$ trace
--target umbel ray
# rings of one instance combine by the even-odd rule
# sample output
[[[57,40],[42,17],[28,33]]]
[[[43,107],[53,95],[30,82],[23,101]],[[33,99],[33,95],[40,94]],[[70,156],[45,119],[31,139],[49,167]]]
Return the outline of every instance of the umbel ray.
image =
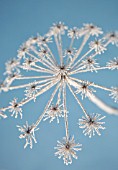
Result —
[[[29,125],[27,121],[25,125],[21,126],[17,125],[18,129],[21,133],[19,137],[21,139],[25,139],[26,141],[24,148],[28,146],[33,147],[33,142],[37,143],[35,136],[35,131],[39,130],[40,121],[48,121],[50,122],[57,121],[58,124],[61,118],[64,120],[65,132],[65,137],[63,137],[62,141],[57,141],[57,143],[55,155],[59,158],[63,157],[64,164],[68,165],[72,163],[72,158],[77,159],[77,154],[76,152],[81,150],[81,144],[75,142],[74,135],[70,138],[68,123],[68,118],[69,114],[67,99],[67,88],[75,99],[75,103],[76,102],[80,108],[83,115],[79,121],[78,126],[83,129],[83,133],[90,138],[96,134],[101,135],[100,130],[105,129],[103,120],[105,117],[98,113],[88,113],[88,112],[83,104],[83,100],[86,98],[92,102],[96,105],[102,110],[109,114],[118,115],[118,108],[113,107],[108,105],[98,97],[96,93],[98,89],[106,91],[111,98],[114,99],[114,102],[118,103],[118,87],[105,87],[99,84],[94,83],[87,80],[77,78],[77,74],[78,75],[89,73],[91,74],[95,73],[100,74],[98,73],[105,70],[112,71],[118,71],[118,58],[116,57],[111,60],[107,62],[105,66],[101,66],[97,58],[107,50],[110,45],[114,45],[118,46],[118,32],[116,31],[108,33],[104,35],[102,29],[92,24],[83,24],[82,28],[73,27],[74,28],[69,29],[64,23],[60,22],[54,25],[49,29],[48,33],[43,36],[39,34],[34,37],[30,37],[26,42],[22,44],[18,51],[17,57],[9,60],[6,64],[5,79],[0,85],[0,91],[5,92],[22,89],[24,92],[24,97],[20,102],[16,96],[10,101],[8,106],[0,107],[0,117],[4,119],[8,117],[8,110],[14,118],[20,117],[22,120],[23,114],[22,109],[24,105],[31,101],[35,102],[38,97],[43,94],[47,92],[48,90],[53,89],[53,91],[47,104],[44,108],[43,113],[40,113],[39,117],[36,122]],[[63,37],[69,38],[70,43],[67,49],[64,49]],[[51,48],[51,44],[56,44],[56,49],[58,53],[58,59]],[[28,83],[20,84],[20,83],[22,79],[23,80]],[[20,85],[12,85],[17,81]],[[101,58],[103,61],[104,57]]]

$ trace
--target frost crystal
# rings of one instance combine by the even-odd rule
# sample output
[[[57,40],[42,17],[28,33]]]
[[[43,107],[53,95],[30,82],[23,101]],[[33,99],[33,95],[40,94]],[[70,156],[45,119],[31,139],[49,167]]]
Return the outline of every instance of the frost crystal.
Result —
[[[118,87],[112,87],[112,89],[111,94],[108,95],[112,96],[110,97],[114,99],[114,101],[118,103]]]
[[[10,110],[8,111],[12,112],[12,115],[10,116],[14,116],[14,114],[16,119],[18,116],[19,113],[22,120],[22,108],[21,108],[19,103],[16,101],[19,99],[15,98],[14,97],[13,101],[10,102],[11,106],[10,105]]]
[[[109,68],[109,69],[114,70],[114,69],[118,69],[118,58],[114,58],[114,59],[108,62],[107,65]]]
[[[52,105],[46,112],[46,114],[44,116],[44,121],[48,119],[50,119],[49,123],[50,121],[50,123],[55,119],[57,119],[57,123],[59,123],[59,117],[63,117],[62,112],[63,112],[62,107],[62,105],[54,105],[56,106]]]
[[[30,145],[31,150],[33,146],[33,140],[36,144],[37,143],[34,132],[40,129],[38,128],[35,129],[34,125],[29,126],[27,121],[26,124],[27,125],[22,126],[24,127],[17,125],[19,131],[22,133],[19,137],[21,139],[25,138],[26,140],[26,144],[24,146],[25,149],[27,146],[28,145]]]
[[[104,101],[97,97],[97,91],[104,90],[113,98],[115,102],[118,102],[118,87],[106,87],[89,80],[89,76],[104,70],[111,70],[118,71],[118,58],[115,58],[107,63],[106,67],[100,63],[100,59],[104,61],[104,56],[100,57],[107,50],[109,45],[118,45],[118,32],[116,31],[102,36],[103,32],[101,28],[91,23],[89,24],[83,24],[82,28],[73,27],[68,29],[68,27],[62,22],[54,24],[45,35],[36,34],[36,36],[32,36],[19,47],[17,58],[10,59],[6,64],[5,79],[0,84],[0,92],[8,92],[14,90],[22,90],[24,93],[24,97],[20,101],[16,98],[10,102],[8,106],[0,108],[0,117],[5,118],[8,116],[6,111],[10,111],[16,119],[19,115],[22,119],[22,107],[26,104],[32,101],[36,101],[37,97],[45,94],[46,99],[48,98],[47,91],[52,90],[51,95],[42,113],[40,113],[40,109],[44,103],[43,101],[39,101],[39,116],[36,121],[30,127],[27,122],[23,127],[17,126],[21,133],[20,138],[25,138],[26,140],[25,149],[28,144],[32,148],[33,140],[36,144],[35,134],[34,133],[42,121],[49,120],[50,123],[55,120],[58,124],[60,120],[64,121],[65,129],[65,136],[62,142],[58,141],[55,155],[60,158],[63,157],[64,163],[67,165],[72,163],[72,157],[77,159],[76,151],[81,150],[81,145],[75,143],[74,136],[70,139],[69,127],[69,123],[68,119],[71,113],[68,108],[68,99],[70,94],[74,97],[84,116],[79,120],[79,126],[84,129],[83,131],[85,135],[91,137],[96,133],[100,135],[99,129],[105,129],[103,126],[104,122],[100,121],[105,117],[97,114],[88,115],[87,108],[83,103],[85,98],[90,101],[108,114],[118,115],[118,108],[107,105]]]
[[[84,129],[83,132],[85,136],[88,135],[89,137],[90,138],[95,135],[95,131],[99,136],[101,135],[99,131],[99,129],[105,129],[105,127],[101,126],[106,122],[101,122],[101,120],[105,118],[105,116],[101,117],[100,116],[102,115],[98,114],[94,114],[94,113],[90,115],[87,115],[85,118],[83,115],[82,119],[79,119],[79,127],[83,129]]]
[[[63,141],[62,142],[58,141],[57,142],[57,147],[54,148],[58,150],[59,151],[55,152],[55,156],[58,156],[59,160],[62,156],[63,157],[64,163],[65,164],[67,165],[72,163],[72,157],[76,159],[78,158],[76,154],[76,151],[80,151],[81,149],[81,147],[82,145],[78,143],[76,144],[74,139],[74,135],[72,138],[67,140],[66,137],[63,137]]]

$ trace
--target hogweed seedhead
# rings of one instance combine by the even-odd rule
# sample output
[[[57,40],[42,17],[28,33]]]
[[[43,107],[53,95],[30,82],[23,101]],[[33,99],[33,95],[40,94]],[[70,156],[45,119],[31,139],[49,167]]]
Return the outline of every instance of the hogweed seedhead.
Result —
[[[39,128],[35,128],[35,126],[33,125],[29,126],[27,121],[25,126],[24,124],[23,127],[18,125],[17,124],[18,129],[21,133],[22,134],[18,137],[21,139],[24,139],[25,137],[26,143],[24,146],[25,149],[29,144],[31,149],[32,149],[33,145],[33,140],[36,144],[37,142],[35,137],[35,133],[34,132],[38,130],[39,130]]]
[[[55,24],[54,24],[44,36],[37,34],[36,36],[32,36],[25,42],[19,48],[17,57],[10,60],[6,63],[5,80],[0,83],[0,92],[5,92],[15,90],[23,90],[25,97],[18,102],[18,98],[14,98],[7,107],[0,108],[0,117],[4,118],[8,117],[5,111],[9,110],[16,119],[19,114],[22,119],[22,107],[29,102],[33,100],[36,101],[37,97],[45,93],[52,88],[54,89],[48,102],[42,114],[40,114],[36,122],[30,126],[26,123],[23,127],[21,126],[17,126],[21,134],[19,138],[24,138],[26,141],[25,148],[29,145],[31,149],[33,144],[33,140],[35,144],[36,142],[35,136],[34,132],[38,129],[40,122],[47,119],[51,122],[56,119],[58,124],[60,119],[60,118],[64,121],[66,138],[65,136],[62,142],[58,142],[55,155],[59,157],[59,158],[63,157],[64,163],[67,165],[72,163],[72,157],[77,159],[76,151],[81,150],[81,145],[75,143],[74,136],[70,138],[68,122],[68,118],[70,115],[67,106],[68,89],[74,97],[81,109],[84,115],[79,122],[79,126],[84,129],[83,131],[85,135],[91,137],[96,133],[100,136],[100,129],[105,129],[102,120],[105,117],[98,114],[87,115],[88,113],[82,102],[82,99],[86,98],[95,104],[101,109],[106,112],[110,114],[118,115],[118,109],[114,107],[109,106],[97,97],[97,89],[106,90],[114,100],[116,102],[118,102],[118,88],[116,87],[109,88],[89,81],[89,77],[87,73],[94,74],[106,69],[117,71],[118,69],[118,58],[115,58],[107,63],[106,66],[101,66],[96,57],[98,57],[105,52],[110,44],[118,46],[118,32],[113,32],[103,35],[103,32],[101,28],[92,24],[84,24],[82,28],[72,27],[74,28],[69,29],[64,23],[60,22]],[[63,41],[63,39],[68,37],[69,45],[67,41]],[[75,43],[80,40],[81,44]],[[83,73],[85,78],[81,79]],[[65,49],[63,43],[66,42]],[[56,45],[57,50],[53,49]],[[53,55],[53,51],[55,52]]]
[[[82,119],[79,119],[79,127],[83,129],[84,129],[83,132],[85,136],[88,135],[89,137],[90,138],[95,135],[95,131],[99,136],[101,135],[99,130],[101,129],[105,129],[105,127],[101,126],[106,122],[102,122],[100,121],[106,117],[104,116],[101,117],[101,115],[96,113],[95,115],[93,112],[93,114],[85,116],[85,118],[83,115]]]
[[[58,151],[56,153],[55,151],[55,156],[58,156],[59,160],[62,156],[63,157],[64,163],[65,164],[67,165],[72,163],[72,157],[76,159],[78,158],[76,154],[76,151],[81,151],[81,147],[82,145],[78,143],[76,145],[74,138],[74,136],[72,136],[72,138],[67,140],[66,137],[63,137],[63,141],[62,142],[58,141],[57,142],[57,147],[54,148]]]

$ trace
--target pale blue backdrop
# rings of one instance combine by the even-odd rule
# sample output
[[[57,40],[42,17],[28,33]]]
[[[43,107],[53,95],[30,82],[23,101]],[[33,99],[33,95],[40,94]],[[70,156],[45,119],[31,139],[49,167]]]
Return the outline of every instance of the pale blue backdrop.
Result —
[[[50,94],[48,91],[47,95],[44,95],[37,99],[36,103],[31,102],[24,107],[23,116],[23,120],[11,118],[11,117],[5,120],[0,120],[0,170],[76,170],[118,170],[118,117],[114,116],[108,115],[89,102],[86,103],[86,107],[89,112],[97,112],[107,116],[106,121],[106,130],[102,132],[102,137],[95,136],[93,139],[89,139],[83,135],[81,129],[79,129],[77,124],[79,116],[81,118],[81,110],[78,106],[73,97],[69,95],[69,106],[70,112],[69,123],[70,133],[75,135],[76,140],[83,144],[83,150],[78,153],[79,157],[77,161],[73,160],[73,164],[69,166],[65,166],[62,159],[60,160],[54,156],[54,146],[56,146],[56,141],[62,138],[65,134],[64,128],[62,119],[59,125],[55,123],[49,124],[46,122],[40,124],[40,129],[36,134],[38,145],[37,143],[31,151],[28,147],[26,150],[23,149],[24,141],[18,138],[19,133],[16,127],[17,124],[24,124],[27,119],[29,123],[33,123],[42,111]],[[9,59],[16,56],[17,50],[21,44],[23,42],[29,37],[38,33],[45,34],[50,26],[55,22],[62,21],[66,23],[70,27],[76,26],[80,27],[84,23],[94,23],[102,27],[106,32],[114,30],[118,30],[118,0],[0,0],[0,79],[3,79],[3,73],[5,70],[4,63]],[[112,86],[118,86],[118,71],[109,72],[111,71],[105,71],[93,77],[96,83],[104,84],[108,87]],[[6,106],[13,97],[22,94],[22,91],[14,92],[0,94],[0,107]],[[118,56],[118,48],[114,47],[110,48],[101,58],[101,64],[108,59]],[[99,93],[99,96],[106,102],[111,105],[118,106],[109,97],[107,93]],[[92,81],[93,76],[86,76]]]

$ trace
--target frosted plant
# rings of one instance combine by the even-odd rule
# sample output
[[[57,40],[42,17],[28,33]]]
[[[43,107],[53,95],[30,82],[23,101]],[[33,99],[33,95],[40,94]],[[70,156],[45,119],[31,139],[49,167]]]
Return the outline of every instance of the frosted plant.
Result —
[[[34,125],[29,126],[28,123],[28,122],[25,123],[27,124],[22,127],[18,125],[17,124],[18,129],[21,133],[22,134],[18,137],[21,139],[25,138],[26,140],[26,144],[24,146],[25,149],[27,146],[28,145],[30,145],[31,150],[33,146],[33,142],[32,142],[33,140],[36,144],[37,143],[34,132],[38,130],[39,130],[39,128],[35,128]]]
[[[55,155],[59,157],[59,158],[63,157],[64,163],[67,165],[72,163],[72,158],[77,158],[77,151],[81,149],[81,145],[75,143],[74,136],[70,138],[68,123],[68,118],[70,114],[67,107],[67,89],[68,89],[77,102],[83,114],[83,118],[79,120],[79,126],[84,129],[83,131],[85,135],[91,137],[96,133],[100,136],[100,130],[106,128],[103,126],[104,122],[100,121],[105,117],[100,114],[88,114],[88,113],[81,99],[87,99],[96,105],[102,110],[109,114],[118,115],[118,109],[114,107],[110,106],[105,103],[101,99],[97,97],[97,89],[101,90],[105,90],[113,98],[115,102],[118,102],[118,87],[106,87],[89,81],[86,73],[94,74],[106,69],[110,71],[114,70],[118,71],[118,59],[116,58],[107,62],[105,66],[101,66],[99,62],[99,56],[105,52],[110,44],[118,46],[118,32],[112,32],[102,36],[103,32],[101,28],[92,24],[84,24],[82,28],[76,27],[69,29],[64,23],[60,22],[53,25],[47,33],[43,36],[37,33],[37,36],[31,37],[19,47],[17,58],[14,58],[6,63],[5,80],[0,83],[0,92],[5,92],[15,90],[23,89],[25,97],[18,102],[17,98],[11,101],[9,105],[4,107],[0,108],[0,117],[4,118],[8,117],[7,115],[7,111],[12,112],[11,116],[18,117],[19,114],[22,119],[23,112],[22,109],[24,105],[31,101],[36,101],[37,97],[45,93],[52,88],[53,91],[49,100],[46,105],[43,112],[39,116],[36,122],[29,126],[27,122],[25,126],[17,126],[19,130],[22,134],[18,137],[26,139],[25,149],[28,144],[32,148],[33,140],[36,144],[35,134],[34,133],[38,128],[40,122],[45,120],[49,120],[49,122],[56,121],[58,124],[60,120],[64,120],[65,128],[65,136],[62,142],[58,142]],[[80,79],[81,75],[86,76],[86,79]],[[80,39],[80,44],[78,45],[77,43]],[[66,45],[64,46],[63,42],[66,42]],[[56,49],[54,48],[56,43]],[[66,38],[66,41],[63,39]],[[98,57],[98,60],[95,58]]]
[[[58,150],[59,151],[55,152],[56,157],[57,155],[59,159],[62,157],[63,157],[64,163],[65,164],[67,165],[72,163],[72,157],[76,159],[78,158],[76,154],[76,151],[80,151],[81,149],[81,147],[82,145],[78,143],[76,144],[74,139],[74,135],[71,139],[66,139],[66,137],[63,137],[63,141],[62,142],[58,141],[57,142],[57,147],[54,148]]]
[[[80,128],[84,128],[86,130],[83,130],[83,134],[84,133],[86,137],[87,134],[90,138],[95,135],[95,131],[99,136],[101,135],[99,131],[99,129],[104,129],[106,128],[101,125],[105,123],[106,122],[101,122],[101,120],[105,118],[105,116],[101,117],[100,116],[102,115],[98,114],[94,114],[94,112],[92,115],[88,115],[84,117],[83,115],[82,119],[79,119],[79,126]]]

